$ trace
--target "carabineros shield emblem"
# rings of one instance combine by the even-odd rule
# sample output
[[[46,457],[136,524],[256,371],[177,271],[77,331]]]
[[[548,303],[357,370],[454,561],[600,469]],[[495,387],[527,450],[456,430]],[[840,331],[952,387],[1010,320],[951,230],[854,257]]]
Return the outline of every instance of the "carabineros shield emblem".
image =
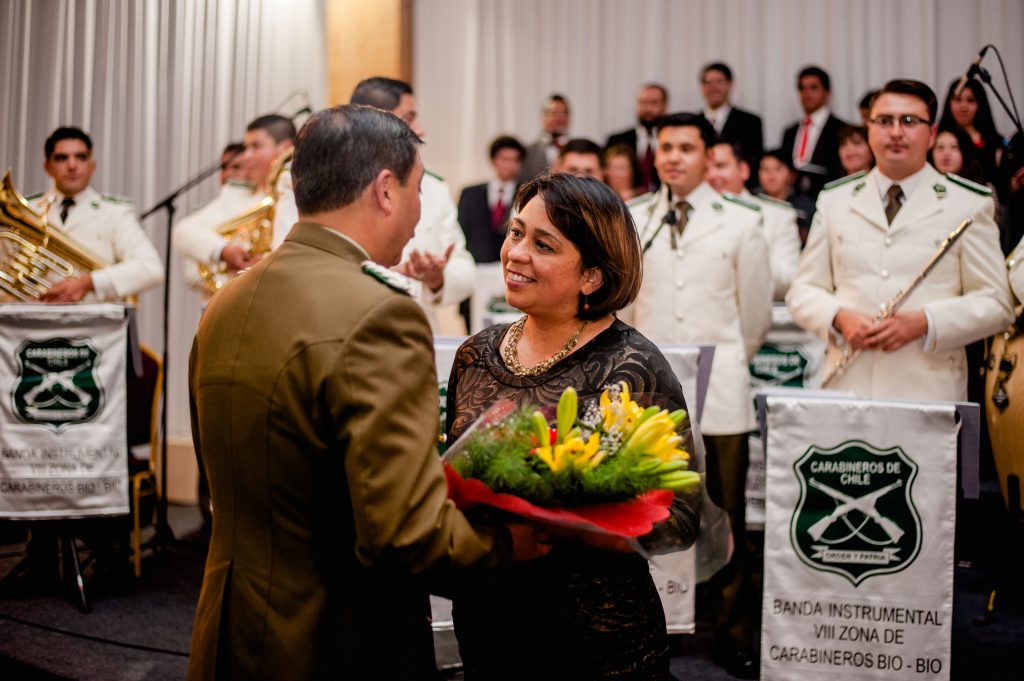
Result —
[[[791,518],[790,539],[796,553],[804,563],[815,569],[843,575],[856,586],[869,577],[903,570],[917,558],[922,542],[922,524],[913,502],[912,488],[919,468],[900,447],[879,448],[863,441],[851,440],[827,449],[813,445],[793,466],[801,489],[800,498]]]
[[[19,375],[11,394],[15,415],[25,423],[47,426],[58,432],[65,427],[90,421],[101,411],[104,401],[104,394],[96,372],[101,353],[86,339],[54,338],[40,341],[26,341],[16,350],[19,369]]]
[[[763,345],[754,356],[749,367],[752,383],[756,387],[793,387],[804,388],[807,377],[809,360],[805,351],[801,346],[793,344],[780,344],[768,342]]]

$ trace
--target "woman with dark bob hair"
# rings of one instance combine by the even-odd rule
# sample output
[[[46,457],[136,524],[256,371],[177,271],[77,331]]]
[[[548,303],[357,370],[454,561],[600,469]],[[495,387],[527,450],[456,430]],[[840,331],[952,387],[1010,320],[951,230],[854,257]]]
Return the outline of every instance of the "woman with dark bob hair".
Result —
[[[674,409],[685,406],[679,382],[658,347],[613,315],[634,300],[642,279],[642,254],[638,235],[626,206],[611,188],[596,180],[561,173],[535,178],[520,189],[501,255],[508,303],[526,314],[515,323],[490,327],[467,340],[457,353],[448,385],[447,440],[453,443],[495,400],[508,399],[520,405],[553,406],[566,386],[576,387],[582,409],[607,386],[625,381],[638,403]],[[557,678],[562,679],[669,679],[668,641],[663,609],[646,560],[621,539],[589,535],[558,538],[548,557],[494,571],[475,573],[461,580],[454,593],[454,622],[467,679]],[[676,494],[669,519],[639,541],[651,554],[689,547],[697,536],[703,491]],[[701,469],[687,432],[687,448],[694,468]]]

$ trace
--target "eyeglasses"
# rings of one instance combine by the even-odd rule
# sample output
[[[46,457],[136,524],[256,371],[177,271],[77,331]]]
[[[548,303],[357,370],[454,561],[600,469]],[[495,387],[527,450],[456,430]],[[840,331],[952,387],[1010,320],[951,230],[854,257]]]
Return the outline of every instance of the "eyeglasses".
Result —
[[[870,123],[887,130],[891,129],[898,123],[902,128],[909,129],[913,129],[920,125],[930,125],[931,121],[913,114],[893,115],[883,114],[870,119]]]

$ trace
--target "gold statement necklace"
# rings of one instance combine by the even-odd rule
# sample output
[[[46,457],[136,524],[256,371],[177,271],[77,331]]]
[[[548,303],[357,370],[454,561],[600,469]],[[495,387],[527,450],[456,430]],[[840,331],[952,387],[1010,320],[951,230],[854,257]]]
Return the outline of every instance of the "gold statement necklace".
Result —
[[[590,322],[585,320],[580,327],[575,331],[558,352],[535,366],[529,368],[523,367],[519,360],[517,348],[527,317],[525,316],[512,325],[509,331],[507,346],[503,354],[504,361],[511,372],[518,376],[536,376],[542,374],[569,354],[576,345],[580,334]]]

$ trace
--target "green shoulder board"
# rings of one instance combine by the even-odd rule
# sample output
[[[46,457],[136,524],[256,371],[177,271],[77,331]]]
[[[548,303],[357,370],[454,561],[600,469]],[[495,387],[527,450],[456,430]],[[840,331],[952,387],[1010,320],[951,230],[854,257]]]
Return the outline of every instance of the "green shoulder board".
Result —
[[[432,171],[429,169],[424,168],[424,173],[433,177],[439,181],[444,182],[444,178],[436,173]]]
[[[766,203],[775,205],[786,208],[793,208],[793,206],[790,202],[774,198],[763,193],[760,193],[756,195],[758,199]]]
[[[44,196],[44,192],[38,192],[24,197],[26,201],[33,202],[38,200]]]
[[[966,179],[957,175],[952,173],[949,173],[944,176],[952,182],[978,194],[986,196],[991,196],[993,192],[991,189],[985,186]]]
[[[109,202],[117,204],[124,205],[133,206],[134,202],[130,199],[110,194],[102,194],[102,199]]]
[[[631,209],[640,206],[649,201],[656,196],[656,192],[649,192],[644,194],[634,197],[626,202],[627,206]]]
[[[828,183],[823,186],[823,191],[833,189],[865,176],[867,171],[860,171],[860,172],[838,179]]]
[[[726,200],[754,211],[760,212],[761,208],[754,203],[741,198],[733,194],[726,193],[721,196]]]
[[[392,289],[406,295],[412,296],[412,281],[403,275],[388,268],[382,266],[370,260],[366,260],[361,263],[362,270],[367,274]]]

